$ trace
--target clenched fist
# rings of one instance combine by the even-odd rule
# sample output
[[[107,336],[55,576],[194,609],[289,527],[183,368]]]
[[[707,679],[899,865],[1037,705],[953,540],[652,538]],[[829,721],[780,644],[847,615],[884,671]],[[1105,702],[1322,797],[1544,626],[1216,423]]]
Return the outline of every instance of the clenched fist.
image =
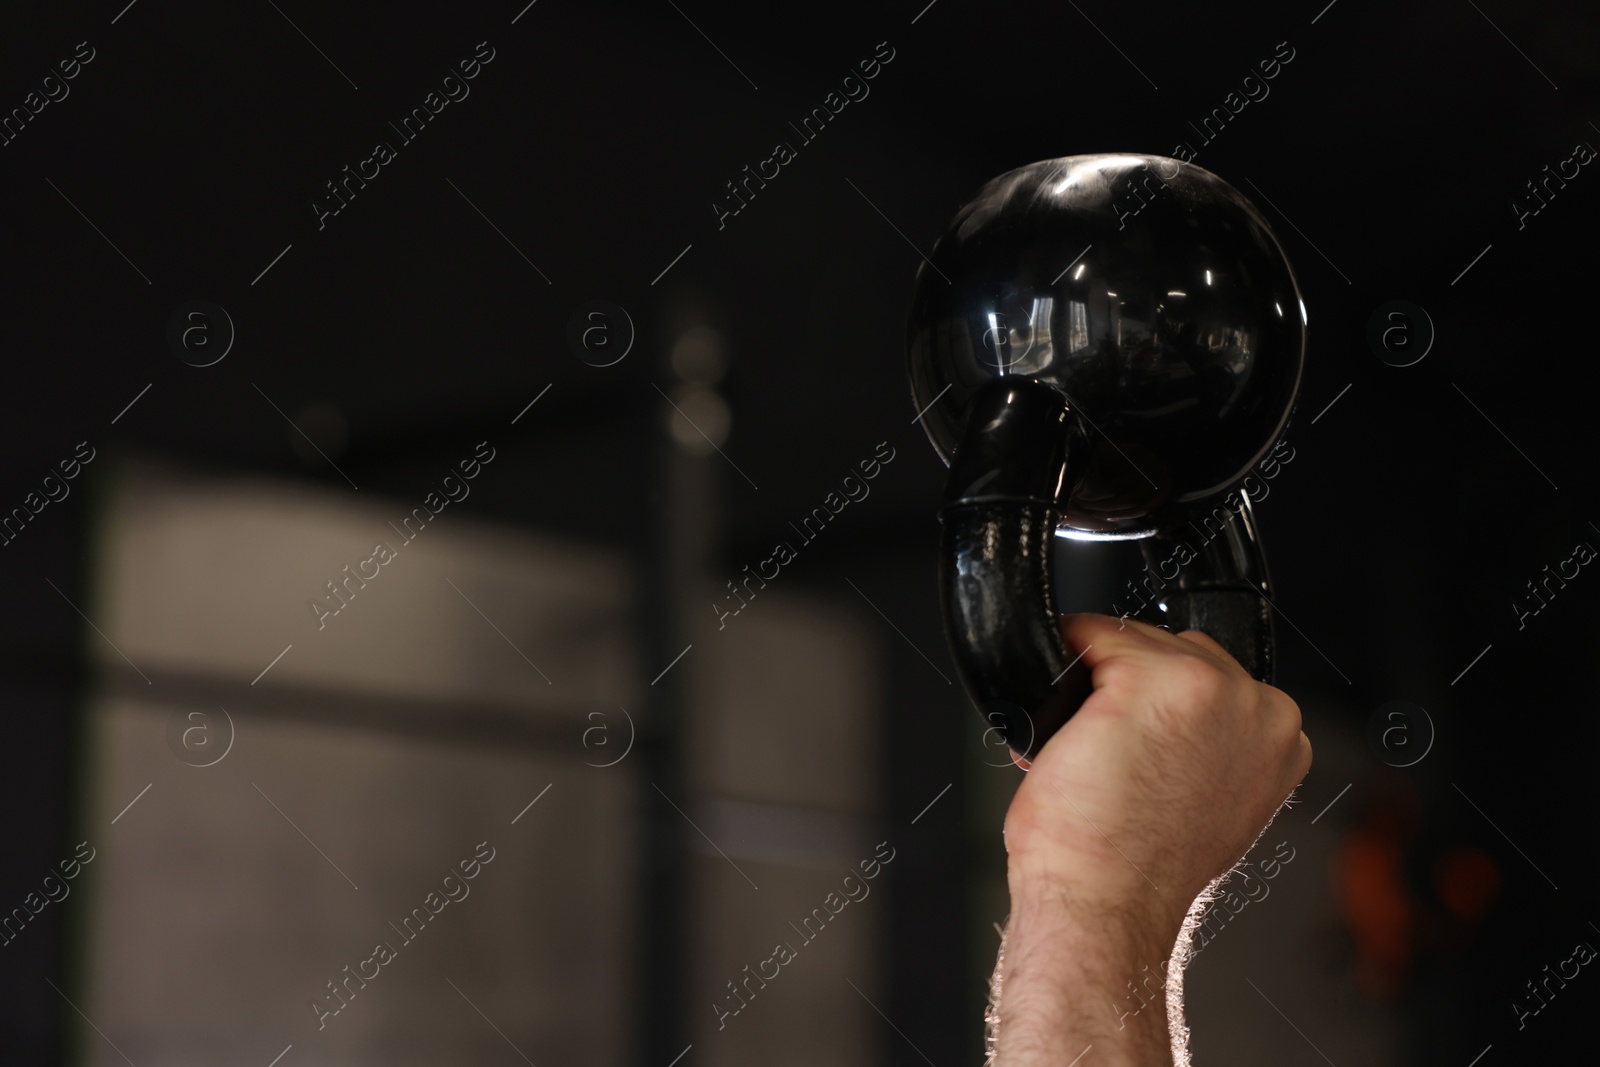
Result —
[[[1092,670],[1093,693],[1032,761],[1008,811],[1005,830],[1012,912],[996,982],[998,1029],[991,1037],[998,1067],[1064,1064],[1093,1043],[1096,1065],[1165,1065],[1184,1060],[1180,1003],[1172,1005],[1179,1025],[1170,1042],[1159,1009],[1129,1025],[1110,1008],[1131,980],[1171,955],[1185,918],[1196,898],[1241,858],[1307,772],[1313,757],[1297,705],[1282,691],[1256,681],[1217,643],[1197,630],[1174,635],[1143,623],[1092,614],[1063,618],[1064,644]],[[1169,1001],[1181,991],[1181,959],[1166,979]]]

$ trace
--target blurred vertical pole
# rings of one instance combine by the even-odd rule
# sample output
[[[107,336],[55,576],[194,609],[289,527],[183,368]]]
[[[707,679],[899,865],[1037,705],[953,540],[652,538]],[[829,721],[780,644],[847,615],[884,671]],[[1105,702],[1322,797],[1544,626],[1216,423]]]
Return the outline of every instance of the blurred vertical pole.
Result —
[[[642,631],[639,642],[646,707],[641,742],[644,776],[638,849],[639,965],[634,1001],[637,1013],[636,1062],[642,1067],[665,1067],[689,1045],[688,994],[683,977],[690,969],[689,836],[693,831],[676,807],[690,811],[694,788],[686,769],[684,738],[689,735],[697,671],[690,612],[703,593],[717,525],[713,452],[687,447],[669,428],[680,415],[666,398],[658,395],[652,409],[658,416],[642,428],[643,450],[653,467],[655,487],[650,523],[642,530],[644,571],[639,584]]]
[[[50,986],[50,981],[71,997],[76,981],[75,935],[87,918],[78,892],[33,914],[24,901],[41,899],[43,879],[71,857],[80,829],[93,845],[102,844],[108,824],[97,821],[98,831],[82,830],[80,807],[82,780],[78,765],[83,697],[89,682],[83,648],[87,627],[72,605],[92,611],[83,562],[89,510],[84,506],[86,479],[71,496],[53,505],[0,550],[0,592],[8,609],[0,622],[0,702],[6,712],[6,738],[0,749],[0,816],[5,850],[0,856],[0,917],[12,917],[16,908],[28,919],[18,930],[14,922],[4,931],[0,972],[0,1064],[65,1064],[74,1012]],[[21,489],[4,499],[23,499]]]
[[[966,807],[973,783],[961,744],[972,710],[950,666],[937,587],[937,525],[930,512],[927,520],[905,539],[893,558],[882,560],[873,572],[881,603],[904,605],[898,621],[908,641],[886,641],[888,693],[885,758],[893,820],[884,833],[904,843],[888,883],[894,906],[888,917],[885,1015],[916,1038],[916,1046],[947,1049],[947,1060],[981,1061],[982,1002],[976,995],[993,961],[973,963],[964,932],[977,925],[969,907],[971,854],[965,837]],[[924,1064],[921,1053],[891,1033],[881,1037],[887,1065]],[[996,916],[982,915],[983,928]],[[940,665],[931,668],[924,651]]]

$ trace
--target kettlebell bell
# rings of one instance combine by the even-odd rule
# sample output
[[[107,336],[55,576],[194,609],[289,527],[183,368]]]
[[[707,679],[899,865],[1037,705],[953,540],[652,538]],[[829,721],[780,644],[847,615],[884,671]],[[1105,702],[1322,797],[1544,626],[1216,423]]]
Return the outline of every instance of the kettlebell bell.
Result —
[[[1051,567],[1054,540],[1139,540],[1165,627],[1204,630],[1262,682],[1273,677],[1273,622],[1268,571],[1248,493],[1238,487],[1281,438],[1292,413],[1303,373],[1307,318],[1295,277],[1283,249],[1260,212],[1228,182],[1190,162],[1154,155],[1095,153],[1039,161],[994,177],[960,208],[916,274],[908,326],[908,368],[913,409],[949,472],[941,506],[940,589],[947,637],[966,691],[989,724],[1020,755],[1031,758],[1092,692],[1089,670],[1061,638]]]

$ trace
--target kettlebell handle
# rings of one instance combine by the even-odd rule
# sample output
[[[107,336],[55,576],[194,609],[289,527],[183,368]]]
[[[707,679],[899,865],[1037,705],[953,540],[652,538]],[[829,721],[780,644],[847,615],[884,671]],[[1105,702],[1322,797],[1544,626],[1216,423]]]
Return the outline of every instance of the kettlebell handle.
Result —
[[[985,718],[1016,752],[1031,759],[1093,692],[1089,669],[1062,641],[1053,583],[1052,548],[1062,513],[1095,441],[1061,391],[1031,379],[1004,376],[982,386],[971,399],[965,432],[952,458],[940,515],[942,526],[940,590],[950,647],[967,692]],[[1185,529],[1169,527],[1141,543],[1147,566],[1146,583],[1171,630],[1200,629],[1214,638],[1258,680],[1271,681],[1273,670],[1273,629],[1266,564],[1248,498],[1240,491],[1233,506],[1219,507]]]

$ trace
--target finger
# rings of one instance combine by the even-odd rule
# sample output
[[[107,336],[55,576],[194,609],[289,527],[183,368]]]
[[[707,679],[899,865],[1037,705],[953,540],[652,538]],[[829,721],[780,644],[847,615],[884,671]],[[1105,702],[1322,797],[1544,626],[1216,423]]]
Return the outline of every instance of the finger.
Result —
[[[1122,685],[1138,689],[1150,673],[1171,664],[1174,654],[1209,663],[1222,674],[1229,669],[1199,646],[1153,626],[1131,619],[1092,614],[1065,615],[1060,620],[1063,645],[1070,669],[1087,669],[1092,688],[1097,691],[1107,687]]]
[[[1302,731],[1297,739],[1293,753],[1286,755],[1280,770],[1279,791],[1285,796],[1290,796],[1302,785],[1311,767],[1313,754],[1310,740]]]
[[[1313,752],[1311,743],[1307,735],[1301,730],[1296,760],[1296,773],[1295,782],[1297,786],[1305,777],[1312,765],[1313,759]]]
[[[1013,762],[1017,767],[1026,772],[1031,770],[1031,761],[1022,756],[1013,749],[1009,749],[1008,752]]]
[[[1064,615],[1061,619],[1063,642],[1071,656],[1081,656],[1084,664],[1092,670],[1109,661],[1120,658],[1143,658],[1155,654],[1179,652],[1189,655],[1211,656],[1192,641],[1180,639],[1175,635],[1150,624],[1129,618],[1085,613]]]

